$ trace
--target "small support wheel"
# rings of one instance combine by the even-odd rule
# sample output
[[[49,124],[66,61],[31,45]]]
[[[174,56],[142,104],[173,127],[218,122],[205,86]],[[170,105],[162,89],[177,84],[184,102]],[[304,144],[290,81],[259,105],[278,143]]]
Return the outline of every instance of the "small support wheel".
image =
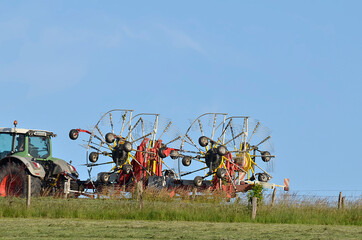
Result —
[[[105,139],[107,143],[113,143],[115,140],[115,135],[112,133],[108,133],[105,135]]]
[[[266,151],[262,151],[261,154],[262,156],[261,157],[264,162],[269,162],[271,159],[270,152]]]
[[[264,173],[260,173],[258,176],[258,180],[261,182],[267,182],[269,179],[268,175]]]
[[[124,174],[129,174],[130,173],[132,169],[132,165],[128,164],[125,164],[122,168]]]
[[[225,177],[226,173],[226,169],[222,168],[218,168],[220,169],[217,169],[216,173],[217,177],[221,179]]]
[[[197,187],[201,187],[203,183],[203,178],[200,176],[196,176],[194,179],[194,185]]]
[[[127,141],[126,140],[123,144],[123,150],[127,152],[131,152],[133,148],[132,145],[132,143]]]
[[[208,145],[209,141],[207,137],[205,136],[201,136],[198,141],[199,141],[200,146],[204,147]]]
[[[99,155],[97,152],[91,152],[89,155],[89,161],[93,163],[97,162]]]
[[[69,133],[69,136],[71,140],[76,140],[77,139],[79,135],[79,131],[76,129],[71,129]]]
[[[106,172],[102,172],[101,174],[100,172],[99,179],[100,181],[105,184],[109,182],[109,178],[110,178],[109,174]]]
[[[227,152],[228,152],[226,147],[222,145],[221,145],[217,147],[217,151],[218,155],[223,156],[227,154]]]
[[[183,156],[182,163],[184,166],[189,166],[191,164],[192,160],[193,159],[189,156],[185,156],[184,158]]]
[[[171,159],[175,160],[176,159],[180,156],[179,155],[178,151],[175,150],[171,150],[170,155]]]

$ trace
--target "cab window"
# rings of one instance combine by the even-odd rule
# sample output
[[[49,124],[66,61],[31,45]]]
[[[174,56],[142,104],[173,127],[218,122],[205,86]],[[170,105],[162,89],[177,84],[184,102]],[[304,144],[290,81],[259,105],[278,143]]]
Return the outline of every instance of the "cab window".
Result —
[[[7,133],[0,133],[0,159],[1,159],[5,157],[11,153],[12,149],[13,136],[11,134]]]
[[[23,152],[25,149],[25,135],[21,134],[17,134],[19,135],[16,135],[15,144],[15,152]]]
[[[29,136],[29,153],[32,157],[37,158],[42,158],[44,159],[50,156],[49,143],[49,138],[45,137],[33,136]]]

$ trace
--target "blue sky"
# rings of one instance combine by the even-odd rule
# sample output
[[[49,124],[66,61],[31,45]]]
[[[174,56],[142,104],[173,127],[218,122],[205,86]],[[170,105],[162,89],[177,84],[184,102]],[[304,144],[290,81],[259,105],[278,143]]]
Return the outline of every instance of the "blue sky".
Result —
[[[185,132],[190,119],[206,112],[226,112],[232,115],[246,115],[258,119],[271,129],[277,157],[274,182],[281,183],[284,177],[289,177],[292,190],[360,190],[346,193],[361,194],[361,150],[362,60],[361,1],[187,1],[59,1],[0,1],[0,81],[2,90],[0,107],[2,114],[0,126],[8,127],[17,118],[20,127],[52,130],[59,135],[54,141],[54,156],[73,161],[82,177],[86,178],[85,169],[77,165],[85,162],[85,150],[67,138],[69,129],[86,127],[95,124],[102,113],[114,108],[133,109],[137,112],[156,112],[173,120]]]

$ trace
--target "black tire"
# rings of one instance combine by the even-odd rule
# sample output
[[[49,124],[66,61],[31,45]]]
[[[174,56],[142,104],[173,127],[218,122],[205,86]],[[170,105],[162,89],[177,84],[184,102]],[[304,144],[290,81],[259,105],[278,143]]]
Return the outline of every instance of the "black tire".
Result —
[[[182,164],[185,166],[189,166],[191,164],[192,160],[193,159],[189,156],[184,156],[182,160]]]
[[[69,133],[69,135],[70,139],[75,140],[77,139],[79,135],[79,131],[75,129],[71,129]]]
[[[198,141],[199,141],[200,146],[205,147],[208,145],[209,141],[207,137],[203,136],[201,136]]]
[[[180,156],[179,155],[178,151],[175,150],[171,150],[170,155],[171,159],[175,160],[176,159]]]
[[[222,145],[221,145],[217,147],[217,151],[218,155],[223,156],[227,154],[227,152],[228,152],[226,147]]]
[[[11,196],[18,197],[22,197],[22,198],[27,196],[27,183],[28,175],[30,175],[24,165],[13,162],[10,162],[0,167],[0,196],[4,197]],[[40,196],[41,192],[41,179],[37,177],[31,176],[31,194],[34,198]]]
[[[107,143],[113,143],[115,140],[115,135],[112,133],[108,133],[105,135],[105,139]]]
[[[203,183],[203,178],[200,176],[196,176],[194,179],[194,185],[197,187],[201,187]]]
[[[89,161],[93,163],[97,162],[99,155],[97,152],[91,152],[89,155]]]
[[[226,169],[222,168],[218,168],[216,172],[217,177],[221,179],[225,177],[226,173]]]
[[[258,181],[263,182],[267,182],[269,179],[268,175],[264,173],[260,173],[258,176]]]
[[[167,157],[165,153],[164,154],[165,147],[161,147],[161,149],[160,147],[158,151],[159,157],[164,158],[166,158]]]
[[[123,144],[123,150],[127,152],[131,152],[133,148],[132,145],[132,143],[127,141],[126,140]]]
[[[99,178],[100,182],[106,184],[108,183],[110,175],[109,177],[109,174],[106,172],[102,172],[101,174],[100,172]]]
[[[122,168],[124,174],[129,174],[130,173],[132,169],[132,165],[128,164],[125,164]]]
[[[264,162],[269,162],[270,161],[272,157],[270,157],[270,152],[266,151],[265,151],[261,152],[262,157],[261,155],[261,157]]]

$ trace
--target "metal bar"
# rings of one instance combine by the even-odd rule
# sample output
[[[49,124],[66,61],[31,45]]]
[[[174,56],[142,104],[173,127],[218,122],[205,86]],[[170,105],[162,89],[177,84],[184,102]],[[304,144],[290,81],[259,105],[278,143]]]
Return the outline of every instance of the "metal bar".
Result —
[[[255,146],[257,147],[272,137],[270,136],[267,137],[258,144]]]
[[[170,170],[179,178],[179,175],[172,169],[161,159],[161,162]]]
[[[161,139],[161,138],[163,135],[168,129],[171,125],[172,123],[172,121],[170,121],[162,133],[159,137],[158,140]]]
[[[256,132],[259,126],[260,126],[260,122],[258,122],[253,131],[250,137],[248,142],[250,143],[252,138]]]
[[[180,139],[182,137],[180,136],[177,137],[169,142],[165,144],[166,146]]]
[[[114,128],[112,115],[111,111],[109,114],[110,118],[110,122],[112,130],[113,135],[114,133]]]
[[[128,114],[128,111],[124,111],[126,112],[122,115],[122,124],[121,131],[119,135],[120,136],[121,136],[124,130],[125,123],[127,114]],[[130,124],[130,121],[129,122]]]
[[[245,132],[242,132],[240,133],[234,137],[226,143],[223,145],[226,145],[237,138]]]
[[[185,176],[196,172],[209,168],[207,167],[205,167],[203,168],[189,172],[182,174],[181,175],[181,176]]]
[[[202,153],[204,152],[200,150],[202,149],[199,149],[195,143],[193,141],[188,135],[187,133],[186,136],[190,141],[194,147],[195,147],[200,151],[198,152]]]
[[[200,129],[202,136],[204,136],[204,134],[202,126],[200,119],[198,119],[198,121]]]
[[[215,127],[217,118],[217,114],[215,114],[214,117],[213,127],[211,139],[213,139],[215,132]]]
[[[143,138],[145,138],[150,135],[153,134],[151,133],[153,132],[149,133],[131,142],[132,143],[136,142]]]

